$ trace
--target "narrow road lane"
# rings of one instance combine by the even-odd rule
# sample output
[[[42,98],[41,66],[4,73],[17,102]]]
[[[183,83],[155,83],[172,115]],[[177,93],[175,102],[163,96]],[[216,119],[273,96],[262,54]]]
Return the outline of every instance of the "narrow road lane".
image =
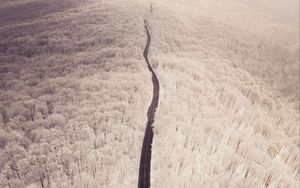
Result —
[[[149,54],[149,49],[151,41],[151,36],[149,32],[147,21],[148,20],[144,20],[146,35],[147,33],[147,42],[144,51],[143,55],[148,67],[148,68],[152,75],[153,90],[153,94],[151,103],[148,109],[147,115],[148,119],[146,127],[142,150],[140,161],[139,174],[138,188],[149,188],[150,186],[150,180],[151,160],[151,151],[153,136],[153,132],[152,125],[154,121],[154,117],[156,110],[158,106],[159,96],[159,82],[154,71],[153,70],[148,58]]]

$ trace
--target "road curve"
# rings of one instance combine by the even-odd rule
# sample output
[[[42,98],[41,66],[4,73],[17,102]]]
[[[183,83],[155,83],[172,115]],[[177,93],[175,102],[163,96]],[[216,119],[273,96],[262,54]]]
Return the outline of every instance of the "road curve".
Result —
[[[149,49],[151,41],[151,37],[148,26],[147,20],[144,20],[145,29],[147,37],[147,41],[143,54],[145,60],[147,64],[148,68],[152,75],[153,90],[153,94],[151,103],[148,109],[147,115],[148,119],[145,132],[140,161],[139,174],[138,188],[149,188],[150,186],[150,180],[151,160],[151,151],[153,136],[153,132],[152,125],[154,121],[154,117],[156,110],[158,106],[159,96],[159,82],[155,73],[153,70],[148,58],[149,54]]]

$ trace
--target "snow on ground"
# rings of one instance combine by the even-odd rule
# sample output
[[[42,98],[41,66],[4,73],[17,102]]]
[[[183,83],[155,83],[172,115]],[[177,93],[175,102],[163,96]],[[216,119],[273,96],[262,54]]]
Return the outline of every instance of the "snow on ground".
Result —
[[[168,188],[175,187],[186,188],[211,187],[299,187],[299,79],[299,57],[298,18],[297,0],[289,4],[279,0],[277,5],[272,6],[273,1],[254,1],[250,3],[238,0],[230,1],[219,1],[207,0],[199,1],[189,0],[185,1],[153,0],[152,4],[153,10],[150,21],[153,41],[150,61],[155,63],[157,75],[162,85],[159,111],[156,116],[154,141],[153,146],[152,187]],[[286,22],[285,18],[289,18],[290,22]]]

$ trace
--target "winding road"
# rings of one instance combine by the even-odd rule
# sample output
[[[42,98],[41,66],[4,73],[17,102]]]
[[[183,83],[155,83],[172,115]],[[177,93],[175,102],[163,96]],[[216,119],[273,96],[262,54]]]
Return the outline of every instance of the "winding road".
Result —
[[[151,103],[148,109],[147,115],[148,119],[145,132],[140,161],[139,174],[138,188],[149,188],[150,186],[150,180],[151,160],[151,151],[153,136],[153,132],[152,125],[154,121],[154,117],[156,110],[158,106],[159,96],[159,82],[155,73],[153,70],[148,58],[149,54],[149,49],[151,41],[151,37],[148,26],[147,20],[144,20],[145,29],[147,36],[147,41],[143,54],[145,60],[147,64],[148,68],[152,75],[153,90],[153,94]]]

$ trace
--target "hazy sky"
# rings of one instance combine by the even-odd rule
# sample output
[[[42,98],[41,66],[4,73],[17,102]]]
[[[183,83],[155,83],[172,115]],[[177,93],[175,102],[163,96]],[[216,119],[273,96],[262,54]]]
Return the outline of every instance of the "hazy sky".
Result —
[[[255,9],[262,10],[260,11],[265,11],[270,14],[274,16],[274,18],[286,23],[293,24],[294,26],[298,26],[299,24],[299,0],[249,0],[233,0],[235,1],[244,3]]]

